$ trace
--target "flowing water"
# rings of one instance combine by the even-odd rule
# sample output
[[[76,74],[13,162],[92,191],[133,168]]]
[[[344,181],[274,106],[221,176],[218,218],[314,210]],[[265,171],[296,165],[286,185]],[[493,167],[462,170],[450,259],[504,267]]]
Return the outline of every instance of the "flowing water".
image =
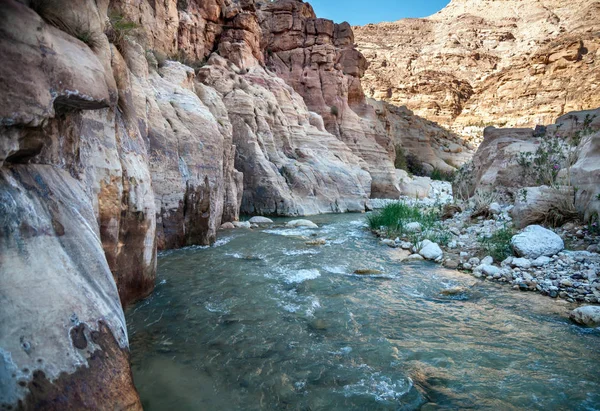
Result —
[[[379,246],[364,225],[364,214],[312,217],[322,227],[318,230],[277,228],[223,232],[215,247],[196,247],[164,253],[159,259],[157,286],[154,295],[127,311],[135,382],[146,410],[335,410],[476,409],[502,410],[519,409],[558,409],[589,410],[600,409],[600,330],[586,329],[571,324],[564,315],[571,306],[544,297],[515,292],[503,286],[483,281],[427,263],[398,263],[398,251]],[[314,234],[328,240],[326,245],[311,248],[304,243]],[[466,289],[452,296],[442,295],[442,290],[461,286]],[[368,276],[352,274],[358,269],[376,269],[379,273]]]

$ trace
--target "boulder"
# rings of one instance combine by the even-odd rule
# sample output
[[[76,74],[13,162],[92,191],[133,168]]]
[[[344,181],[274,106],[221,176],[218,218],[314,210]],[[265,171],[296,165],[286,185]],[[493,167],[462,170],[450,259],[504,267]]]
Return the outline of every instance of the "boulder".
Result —
[[[487,256],[481,260],[480,264],[486,265],[490,265],[493,264],[494,260],[493,257],[489,256]]]
[[[582,306],[572,311],[569,316],[571,320],[581,325],[592,327],[596,327],[600,326],[600,306]]]
[[[398,246],[394,240],[388,239],[382,239],[381,241],[380,239],[380,244],[385,245],[392,248],[396,248]]]
[[[526,258],[513,258],[510,264],[514,267],[522,268],[523,269],[527,269],[531,268],[532,264],[531,261]]]
[[[301,227],[314,229],[319,228],[316,224],[309,220],[304,219],[300,219],[298,220],[294,220],[287,222],[286,226],[289,227],[293,228],[297,227]]]
[[[564,249],[564,242],[560,236],[553,232],[543,227],[537,225],[533,225],[528,227],[521,233],[512,237],[511,244],[516,254],[521,257],[524,257],[530,260],[534,260],[541,256],[549,257],[555,255]]]
[[[482,264],[475,268],[476,272],[484,274],[488,276],[493,276],[501,273],[501,269],[495,266],[487,264]]]
[[[443,252],[437,243],[432,242],[427,240],[423,240],[421,249],[419,250],[419,254],[428,260],[437,261],[443,257]]]
[[[250,229],[251,227],[251,223],[248,221],[241,222],[237,221],[236,220],[233,224],[235,228],[243,228]]]
[[[549,264],[552,260],[550,257],[545,256],[541,256],[532,261],[531,265],[534,267],[542,267]]]
[[[269,224],[273,223],[273,220],[270,219],[265,217],[260,216],[257,216],[253,217],[248,221],[252,224]]]
[[[227,223],[223,223],[220,227],[220,229],[234,229],[235,227],[235,225],[234,224],[230,222],[225,222]]]
[[[510,213],[517,228],[522,228],[534,224],[542,224],[550,221],[558,226],[577,217],[573,201],[575,194],[573,187],[563,187],[559,188],[544,186],[537,187],[527,187],[520,189],[517,193],[515,200],[515,205]]]
[[[405,196],[422,199],[428,197],[431,191],[431,179],[428,177],[416,177],[412,178],[408,178],[404,179],[399,183],[400,189],[401,194]]]

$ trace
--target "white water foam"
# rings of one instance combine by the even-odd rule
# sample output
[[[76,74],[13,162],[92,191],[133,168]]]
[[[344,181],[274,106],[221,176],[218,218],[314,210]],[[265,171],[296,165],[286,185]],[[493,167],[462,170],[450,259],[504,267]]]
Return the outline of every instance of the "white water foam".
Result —
[[[386,376],[381,375],[381,373],[377,372],[370,375],[368,379],[362,379],[357,383],[344,386],[344,396],[349,397],[355,395],[370,395],[380,402],[396,401],[410,391],[412,387],[412,381],[409,377],[407,380],[393,380]]]
[[[314,250],[310,249],[312,250],[285,250],[284,249],[283,254],[289,256],[309,255],[315,255],[320,254],[320,251]]]
[[[302,228],[298,228],[296,229],[270,229],[262,231],[266,233],[284,236],[288,237],[299,236],[309,236],[317,230],[312,229]]]
[[[315,269],[302,269],[300,270],[296,270],[287,272],[284,279],[287,283],[291,284],[296,283],[301,283],[305,281],[315,279],[321,276],[319,270]]]
[[[219,239],[211,246],[214,247],[219,247],[224,245],[230,242],[234,237],[226,237]]]

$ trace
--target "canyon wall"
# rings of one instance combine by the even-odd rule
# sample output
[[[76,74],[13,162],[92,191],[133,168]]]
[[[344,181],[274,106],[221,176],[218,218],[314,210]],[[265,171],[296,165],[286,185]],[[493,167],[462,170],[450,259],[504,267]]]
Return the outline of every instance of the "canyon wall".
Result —
[[[554,124],[533,129],[525,128],[516,129],[488,127],[484,130],[484,139],[473,158],[472,166],[462,170],[454,184],[455,191],[465,197],[471,197],[479,190],[507,195],[513,199],[517,215],[523,209],[536,210],[538,213],[556,207],[560,210],[570,211],[568,204],[560,204],[566,193],[572,198],[567,203],[574,205],[576,213],[586,222],[599,222],[600,208],[600,109],[568,113],[558,118]],[[529,157],[522,157],[526,153],[539,153]]]
[[[446,126],[467,137],[480,131],[486,126],[532,127],[538,124],[549,124],[556,118],[571,111],[590,109],[600,106],[598,87],[600,76],[600,3],[594,0],[561,1],[557,0],[485,0],[453,0],[441,11],[424,19],[405,19],[392,23],[371,24],[354,28],[358,48],[371,63],[362,81],[367,95],[400,106],[405,105],[419,115]]]

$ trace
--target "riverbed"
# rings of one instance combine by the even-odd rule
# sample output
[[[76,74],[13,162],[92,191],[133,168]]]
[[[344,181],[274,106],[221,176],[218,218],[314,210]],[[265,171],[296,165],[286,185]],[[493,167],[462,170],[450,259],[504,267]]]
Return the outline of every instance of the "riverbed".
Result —
[[[160,254],[156,289],[152,296],[127,310],[127,318],[135,382],[146,410],[396,410],[429,409],[551,409],[600,410],[600,330],[580,328],[565,317],[574,306],[529,293],[516,293],[508,287],[484,281],[427,262],[399,263],[396,250],[381,246],[366,228],[364,214],[312,216],[320,229],[284,228],[284,218],[271,227],[222,231],[213,247],[192,247]],[[325,246],[308,246],[306,241],[317,238],[327,239]],[[354,275],[355,270],[375,270],[373,275]]]

